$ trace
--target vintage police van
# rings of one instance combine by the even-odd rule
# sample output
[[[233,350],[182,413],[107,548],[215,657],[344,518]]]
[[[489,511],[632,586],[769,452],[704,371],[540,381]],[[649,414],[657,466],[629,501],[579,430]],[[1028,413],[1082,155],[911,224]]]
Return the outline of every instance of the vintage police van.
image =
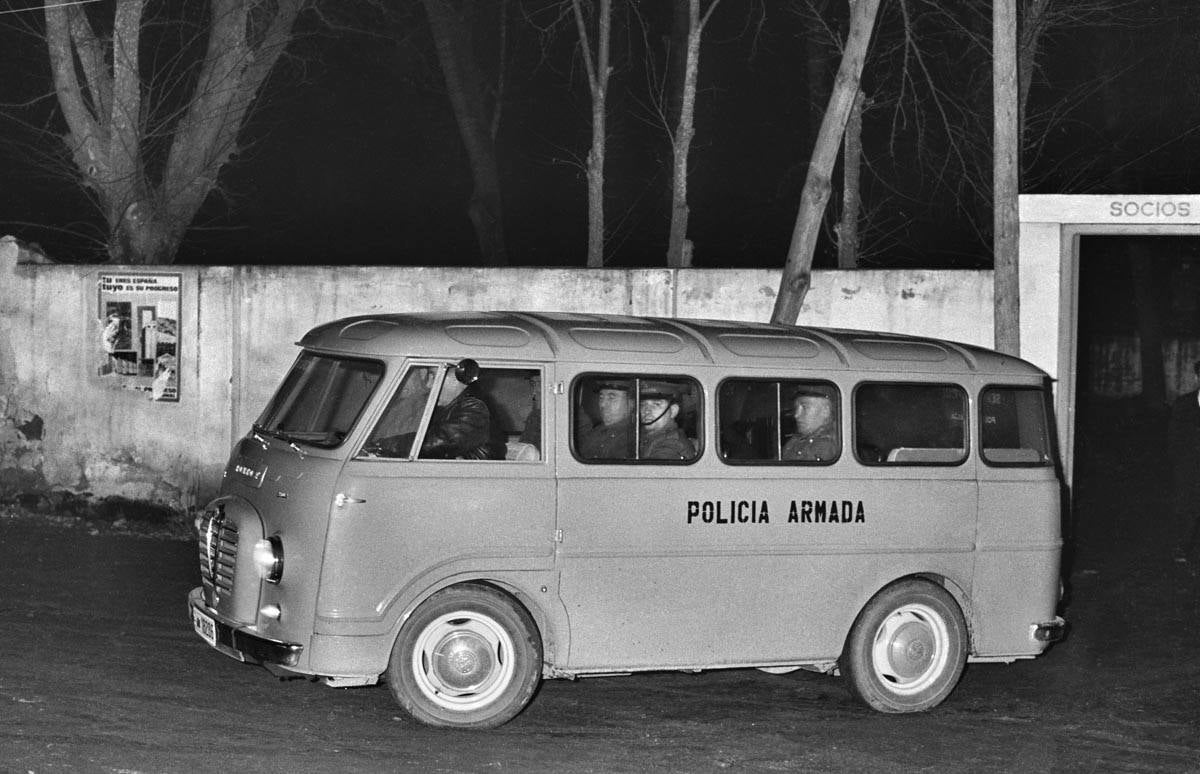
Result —
[[[220,495],[197,520],[202,584],[188,598],[195,633],[225,655],[344,687],[386,682],[403,708],[425,724],[491,728],[512,718],[529,702],[542,678],[748,667],[779,673],[801,668],[842,675],[853,695],[881,712],[920,712],[944,701],[968,662],[1008,662],[1037,656],[1065,630],[1058,615],[1061,487],[1046,374],[1022,360],[977,347],[891,334],[744,323],[592,315],[496,313],[371,315],[315,327],[299,342],[301,353],[265,411],[231,453]]]

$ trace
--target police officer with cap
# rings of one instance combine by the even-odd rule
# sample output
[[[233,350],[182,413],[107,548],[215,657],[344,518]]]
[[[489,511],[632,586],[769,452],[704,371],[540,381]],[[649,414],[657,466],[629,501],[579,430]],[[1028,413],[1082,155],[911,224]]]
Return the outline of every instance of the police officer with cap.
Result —
[[[632,422],[632,382],[623,380],[605,380],[596,385],[597,405],[600,420],[598,424],[581,428],[577,433],[577,450],[580,456],[586,459],[632,459],[634,450],[634,430]]]
[[[816,387],[801,387],[793,396],[794,419],[797,432],[789,437],[782,449],[781,459],[787,460],[817,462],[830,461],[838,456],[839,446],[834,419],[833,403],[829,392]]]
[[[671,382],[659,380],[644,380],[640,385],[638,410],[640,427],[639,436],[639,459],[683,460],[695,458],[696,451],[692,442],[677,425],[676,420],[680,410],[679,386]]]

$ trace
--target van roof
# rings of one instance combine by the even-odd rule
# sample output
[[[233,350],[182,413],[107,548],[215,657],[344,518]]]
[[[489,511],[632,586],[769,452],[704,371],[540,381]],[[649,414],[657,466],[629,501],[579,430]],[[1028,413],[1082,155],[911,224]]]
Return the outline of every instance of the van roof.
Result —
[[[745,368],[779,368],[784,360],[788,367],[819,370],[898,371],[936,374],[969,372],[1041,375],[1045,373],[1026,361],[985,348],[943,340],[892,333],[716,320],[642,317],[619,315],[499,311],[491,312],[441,312],[367,315],[340,319],[313,328],[297,343],[304,348],[339,354],[383,357],[405,355],[488,360],[600,361],[610,364],[684,366],[708,363]]]

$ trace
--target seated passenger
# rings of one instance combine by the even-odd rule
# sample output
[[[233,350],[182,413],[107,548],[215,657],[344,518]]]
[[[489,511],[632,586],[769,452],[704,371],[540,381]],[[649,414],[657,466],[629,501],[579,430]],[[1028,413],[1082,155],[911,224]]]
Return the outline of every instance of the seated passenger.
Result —
[[[814,388],[801,388],[793,398],[794,420],[798,431],[789,437],[782,449],[781,460],[828,461],[838,457],[839,447],[831,396],[827,393]]]
[[[679,387],[669,382],[661,381],[645,381],[642,386],[639,399],[640,440],[639,447],[639,459],[685,460],[696,456],[695,447],[676,422],[680,409]]]
[[[604,381],[596,386],[598,412],[600,416],[600,422],[593,426],[584,426],[576,431],[576,444],[579,455],[587,459],[632,459],[634,450],[633,437],[631,385],[628,381]]]

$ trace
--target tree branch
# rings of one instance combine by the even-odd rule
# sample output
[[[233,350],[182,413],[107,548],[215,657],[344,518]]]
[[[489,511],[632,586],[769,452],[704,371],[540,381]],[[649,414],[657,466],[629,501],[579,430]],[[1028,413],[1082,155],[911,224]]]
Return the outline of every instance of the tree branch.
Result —
[[[93,114],[98,117],[106,117],[110,113],[113,86],[111,73],[104,59],[103,47],[94,32],[83,8],[79,6],[69,6],[67,10],[72,40],[87,83],[92,105]]]
[[[98,137],[101,133],[95,117],[89,110],[82,96],[81,89],[76,73],[71,37],[67,15],[63,8],[50,6],[49,0],[45,9],[46,29],[46,38],[53,79],[60,106],[72,137],[72,146],[83,146],[88,139]]]

